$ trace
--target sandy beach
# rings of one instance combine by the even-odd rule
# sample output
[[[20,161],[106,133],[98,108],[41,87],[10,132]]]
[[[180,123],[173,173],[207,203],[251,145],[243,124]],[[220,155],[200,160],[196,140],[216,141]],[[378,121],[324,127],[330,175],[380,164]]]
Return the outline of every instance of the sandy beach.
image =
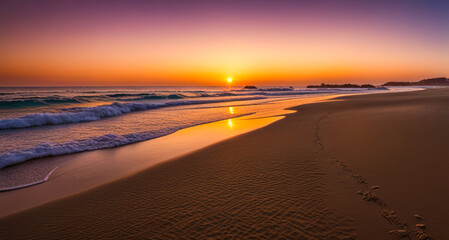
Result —
[[[449,235],[449,195],[446,190],[449,182],[448,142],[449,138],[449,88],[419,91],[340,97],[335,101],[302,105],[295,108],[297,112],[267,126],[199,150],[186,156],[167,161],[125,178],[15,214],[0,218],[0,237],[7,239],[89,239],[93,238],[172,239],[446,239]]]

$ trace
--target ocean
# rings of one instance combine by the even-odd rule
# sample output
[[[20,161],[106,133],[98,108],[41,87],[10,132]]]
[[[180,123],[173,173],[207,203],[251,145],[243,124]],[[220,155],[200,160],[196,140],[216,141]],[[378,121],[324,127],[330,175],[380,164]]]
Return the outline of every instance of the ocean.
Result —
[[[266,87],[262,89],[250,89],[218,87],[12,87],[10,88],[0,88],[0,169],[34,159],[51,156],[63,155],[92,150],[116,147],[152,139],[166,135],[181,129],[197,125],[246,115],[267,116],[272,112],[295,105],[295,100],[310,97],[371,92],[384,92],[389,90],[347,89],[319,89]]]

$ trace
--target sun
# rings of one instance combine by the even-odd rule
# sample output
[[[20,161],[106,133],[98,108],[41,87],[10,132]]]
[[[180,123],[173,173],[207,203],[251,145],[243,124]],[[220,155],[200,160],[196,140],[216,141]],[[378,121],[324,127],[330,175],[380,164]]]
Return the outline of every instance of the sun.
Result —
[[[232,77],[228,77],[227,80],[228,83],[232,83],[233,79]]]

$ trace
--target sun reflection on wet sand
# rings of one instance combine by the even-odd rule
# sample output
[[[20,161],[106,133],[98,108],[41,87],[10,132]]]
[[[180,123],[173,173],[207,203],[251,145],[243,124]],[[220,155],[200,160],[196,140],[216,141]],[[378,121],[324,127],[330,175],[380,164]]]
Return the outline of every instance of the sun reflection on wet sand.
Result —
[[[327,100],[337,96],[325,96],[312,98],[283,101],[278,103],[284,103],[276,108],[270,108],[266,111],[258,112],[249,115],[190,127],[162,137],[117,148],[107,149],[61,156],[51,157],[47,159],[56,162],[51,166],[59,167],[51,176],[51,181],[30,188],[26,191],[16,191],[8,192],[8,196],[2,199],[6,204],[0,205],[0,217],[20,211],[43,203],[49,200],[54,200],[78,193],[116,179],[124,177],[160,163],[186,154],[224,140],[268,125],[283,118],[287,114],[296,110],[287,110],[283,108]],[[226,112],[236,114],[240,112],[239,106],[224,108]],[[44,193],[45,199],[34,199],[36,192]],[[83,181],[73,185],[71,179],[83,179]],[[36,163],[47,163],[44,158]],[[13,205],[14,202],[15,208],[3,207]],[[17,199],[24,199],[18,204]]]
[[[232,119],[228,119],[228,124],[231,130],[232,130],[234,125],[232,121]]]

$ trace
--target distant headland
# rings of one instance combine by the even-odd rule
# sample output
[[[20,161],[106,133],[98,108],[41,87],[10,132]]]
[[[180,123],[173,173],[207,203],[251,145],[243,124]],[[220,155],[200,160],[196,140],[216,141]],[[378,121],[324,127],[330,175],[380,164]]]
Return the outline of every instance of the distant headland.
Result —
[[[376,88],[374,85],[368,84],[359,85],[355,84],[348,84],[350,83],[344,84],[327,84],[323,83],[320,85],[308,85],[307,88]]]
[[[416,82],[388,82],[382,85],[383,86],[449,86],[449,79],[444,77],[439,77],[441,78],[436,78],[426,79]]]
[[[388,82],[384,84],[379,87],[369,84],[364,84],[360,85],[347,83],[348,84],[327,84],[323,83],[320,85],[308,85],[307,88],[359,88],[378,89],[382,89],[386,87],[405,86],[449,86],[449,78],[441,77],[437,78],[434,78],[426,79],[416,82]]]

